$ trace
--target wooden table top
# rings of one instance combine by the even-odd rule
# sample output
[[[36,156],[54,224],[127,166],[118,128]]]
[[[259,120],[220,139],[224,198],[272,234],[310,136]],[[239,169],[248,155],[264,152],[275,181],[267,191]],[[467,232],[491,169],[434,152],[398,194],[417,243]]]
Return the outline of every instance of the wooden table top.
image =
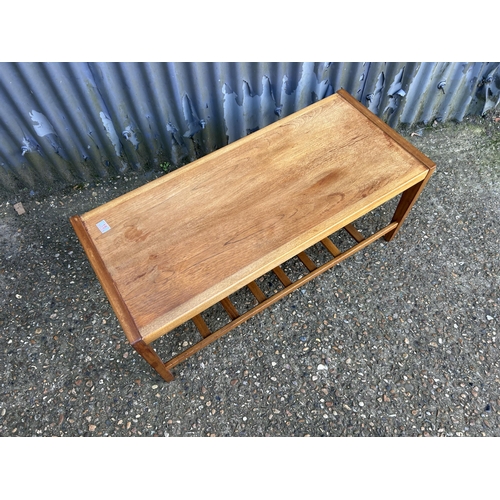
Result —
[[[271,125],[82,215],[70,219],[129,340],[151,342],[283,262],[425,178],[433,163],[415,148],[343,90]],[[97,227],[104,220],[107,227]]]

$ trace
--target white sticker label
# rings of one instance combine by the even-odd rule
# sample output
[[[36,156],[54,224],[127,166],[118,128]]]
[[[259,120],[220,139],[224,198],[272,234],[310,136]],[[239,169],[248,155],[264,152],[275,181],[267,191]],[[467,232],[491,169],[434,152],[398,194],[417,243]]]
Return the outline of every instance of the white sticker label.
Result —
[[[104,233],[111,229],[110,227],[105,220],[103,220],[96,224],[101,233]]]

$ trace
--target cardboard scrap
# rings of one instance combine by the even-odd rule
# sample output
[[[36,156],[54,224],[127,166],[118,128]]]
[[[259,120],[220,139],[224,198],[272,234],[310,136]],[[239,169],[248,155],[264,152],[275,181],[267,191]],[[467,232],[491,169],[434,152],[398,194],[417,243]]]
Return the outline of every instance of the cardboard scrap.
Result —
[[[18,215],[22,215],[26,213],[24,208],[21,202],[20,202],[13,205],[14,208],[18,214]]]

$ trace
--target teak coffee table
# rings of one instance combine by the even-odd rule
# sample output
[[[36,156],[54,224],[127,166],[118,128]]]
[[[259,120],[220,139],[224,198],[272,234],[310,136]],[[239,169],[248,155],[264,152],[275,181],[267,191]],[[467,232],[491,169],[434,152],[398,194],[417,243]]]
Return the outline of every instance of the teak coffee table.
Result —
[[[434,170],[436,164],[344,91],[340,91],[231,144],[84,214],[71,217],[71,223],[131,345],[167,382],[174,379],[171,371],[175,366],[302,285],[381,237],[389,241],[395,236]],[[164,363],[152,346],[153,342],[188,320],[193,320],[201,339]],[[354,226],[353,221],[401,193],[392,221],[386,227],[365,238]],[[218,302],[227,313],[228,323],[212,332],[201,314]],[[229,296],[244,287],[253,294],[254,303],[248,311],[238,311]],[[283,285],[276,293],[266,295],[255,280],[267,273],[273,273]],[[304,275],[292,282],[280,265],[296,256],[304,265]],[[344,228],[353,238],[355,245],[342,253],[329,236]],[[332,258],[318,266],[305,251],[316,244],[324,246]]]

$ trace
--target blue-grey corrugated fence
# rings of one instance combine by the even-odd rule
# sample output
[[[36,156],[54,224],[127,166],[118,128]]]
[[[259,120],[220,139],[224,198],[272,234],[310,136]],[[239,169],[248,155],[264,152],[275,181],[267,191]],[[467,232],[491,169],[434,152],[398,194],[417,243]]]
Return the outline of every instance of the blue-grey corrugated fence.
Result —
[[[500,63],[394,63],[82,63],[0,63],[0,186],[13,193],[23,188],[36,189],[41,186],[72,184],[126,172],[149,170],[167,161],[174,168],[189,162],[269,124],[338,90],[344,88],[394,128],[439,120],[462,120],[466,114],[481,114],[498,105],[500,98]]]

